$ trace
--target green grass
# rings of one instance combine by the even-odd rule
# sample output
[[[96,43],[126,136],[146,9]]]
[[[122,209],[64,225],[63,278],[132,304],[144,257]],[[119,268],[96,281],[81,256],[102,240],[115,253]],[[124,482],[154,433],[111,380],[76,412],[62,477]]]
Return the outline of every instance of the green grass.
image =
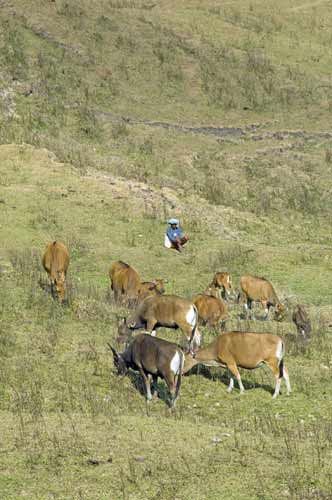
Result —
[[[157,3],[126,0],[45,2],[18,0],[14,6],[3,5],[0,14],[0,84],[0,239],[0,411],[0,498],[112,499],[117,500],[326,499],[331,497],[331,380],[332,358],[330,325],[332,321],[331,152],[329,59],[331,8],[328,2],[281,1],[217,2],[213,0]],[[269,278],[290,309],[283,323],[240,320],[241,307],[233,304],[226,328],[277,333],[285,337],[293,395],[272,400],[273,376],[266,369],[243,373],[246,395],[227,394],[227,375],[218,369],[202,369],[185,377],[176,411],[170,414],[165,403],[166,386],[160,381],[161,398],[147,405],[138,376],[116,377],[107,343],[116,341],[118,320],[129,312],[115,305],[109,287],[108,268],[118,258],[132,264],[145,280],[168,277],[167,292],[189,297],[205,289],[215,271],[228,270],[237,289],[240,275],[248,272]],[[70,248],[68,307],[60,307],[47,292],[47,277],[41,266],[41,255],[48,241],[61,240]],[[166,221],[169,216],[179,216],[191,238],[182,256],[162,248]],[[307,305],[314,327],[312,342],[306,346],[299,343],[291,317],[292,307],[299,302]],[[204,127],[236,127],[241,133],[218,136],[198,129]],[[182,343],[182,334],[162,329],[158,335]],[[204,344],[217,333],[202,327]]]

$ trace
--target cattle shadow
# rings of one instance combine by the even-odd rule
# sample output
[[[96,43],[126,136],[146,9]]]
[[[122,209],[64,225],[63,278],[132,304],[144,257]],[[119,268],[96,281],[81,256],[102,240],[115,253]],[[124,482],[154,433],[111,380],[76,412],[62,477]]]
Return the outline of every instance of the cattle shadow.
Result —
[[[220,382],[224,385],[228,387],[230,380],[230,376],[228,371],[225,367],[221,373],[218,368],[218,373],[211,372],[210,368],[202,365],[194,367],[188,372],[183,377],[194,376],[202,376],[208,380]],[[241,373],[241,379],[245,390],[248,391],[260,388],[271,394],[274,394],[274,387],[271,385],[269,385],[257,382],[253,382],[245,379],[245,372],[243,372],[244,378]],[[237,381],[234,378],[234,387],[233,392],[238,389]]]
[[[146,394],[144,381],[139,373],[132,370],[129,370],[126,376],[128,377],[133,387],[146,399]],[[158,382],[156,386],[156,390],[157,394],[154,396],[152,401],[155,399],[159,399],[164,402],[169,407],[169,394],[167,386],[165,381],[158,379]],[[151,386],[152,388],[152,381]]]

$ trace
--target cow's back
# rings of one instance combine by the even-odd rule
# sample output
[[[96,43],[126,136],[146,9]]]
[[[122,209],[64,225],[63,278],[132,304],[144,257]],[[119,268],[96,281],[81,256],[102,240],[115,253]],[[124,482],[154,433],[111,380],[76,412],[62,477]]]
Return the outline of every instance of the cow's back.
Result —
[[[279,301],[272,285],[269,281],[264,278],[262,278],[250,275],[243,275],[240,280],[240,286],[242,290],[251,300],[256,301],[268,301],[274,304]]]
[[[217,339],[218,351],[221,357],[227,358],[231,356],[235,359],[238,365],[244,368],[251,368],[264,360],[262,359],[262,352],[266,358],[277,356],[280,345],[284,345],[282,340],[279,336],[268,333],[234,332],[235,331],[221,334]]]
[[[43,256],[42,263],[44,268],[51,276],[55,276],[57,273],[62,272],[66,274],[69,264],[70,259],[68,250],[66,246],[62,243],[55,241],[47,245],[45,252]]]
[[[138,309],[139,314],[143,317],[155,317],[158,321],[165,322],[176,320],[187,314],[190,309],[193,305],[191,301],[174,295],[157,295],[148,297],[142,302]]]
[[[200,319],[204,322],[215,324],[219,321],[224,320],[227,316],[227,307],[225,303],[220,299],[216,297],[209,295],[202,294],[198,294],[193,298],[193,302],[197,308]]]
[[[138,272],[133,268],[127,264],[121,261],[117,261],[111,265],[109,274],[112,282],[113,289],[121,291],[123,293],[134,293],[138,290],[140,283],[140,278]]]

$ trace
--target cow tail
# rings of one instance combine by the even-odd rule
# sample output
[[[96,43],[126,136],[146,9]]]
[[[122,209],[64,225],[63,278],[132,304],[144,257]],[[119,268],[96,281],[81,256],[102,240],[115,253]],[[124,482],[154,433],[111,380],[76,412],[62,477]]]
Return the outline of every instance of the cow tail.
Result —
[[[177,378],[175,394],[175,398],[176,400],[179,394],[182,380],[182,374],[184,366],[185,357],[183,352],[179,350],[178,352],[180,356],[180,360],[179,371]]]
[[[283,358],[285,350],[284,344],[282,341],[281,346],[282,344],[281,358],[279,362],[279,378],[281,378],[283,377],[284,369],[284,363]]]

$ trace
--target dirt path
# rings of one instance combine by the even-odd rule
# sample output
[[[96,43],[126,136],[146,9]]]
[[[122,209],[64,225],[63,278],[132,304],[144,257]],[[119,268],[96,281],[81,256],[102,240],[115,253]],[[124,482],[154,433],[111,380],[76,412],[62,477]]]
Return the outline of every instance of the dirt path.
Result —
[[[294,7],[288,10],[295,12],[293,11],[298,11],[316,7],[317,6],[324,3],[327,3],[331,0],[318,0],[314,2],[310,2]]]

